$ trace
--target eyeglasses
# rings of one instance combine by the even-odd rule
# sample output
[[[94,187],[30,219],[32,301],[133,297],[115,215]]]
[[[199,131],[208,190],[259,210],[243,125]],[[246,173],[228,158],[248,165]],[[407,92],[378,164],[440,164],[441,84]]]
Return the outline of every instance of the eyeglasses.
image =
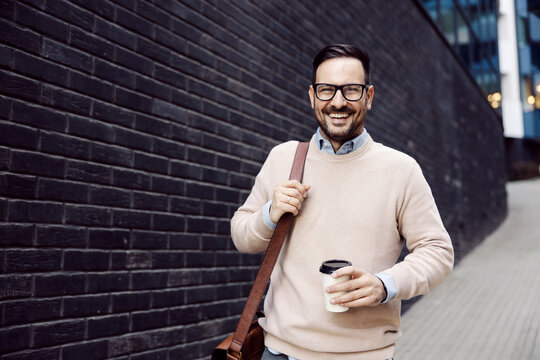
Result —
[[[338,90],[340,90],[344,98],[349,101],[357,101],[361,99],[363,95],[365,88],[369,86],[365,84],[345,84],[340,86],[331,84],[321,83],[316,83],[312,85],[314,89],[317,98],[322,101],[328,101],[332,100]]]

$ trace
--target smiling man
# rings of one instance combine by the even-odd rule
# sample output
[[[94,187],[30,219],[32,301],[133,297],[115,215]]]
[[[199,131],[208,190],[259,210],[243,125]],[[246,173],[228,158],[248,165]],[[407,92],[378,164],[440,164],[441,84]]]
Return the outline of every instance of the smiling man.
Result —
[[[285,212],[292,212],[296,218],[273,271],[264,306],[266,317],[258,320],[265,331],[265,352],[262,359],[334,359],[377,360],[392,359],[399,334],[401,300],[424,294],[443,281],[452,269],[454,256],[450,238],[443,225],[430,189],[418,164],[411,157],[374,141],[363,126],[374,97],[374,88],[370,81],[369,58],[365,52],[351,45],[335,44],[323,48],[314,58],[312,84],[309,88],[309,98],[319,127],[311,140],[306,160],[303,183],[287,180],[298,141],[292,141],[276,146],[270,153],[256,179],[254,187],[246,201],[235,213],[231,222],[232,237],[236,247],[242,252],[260,252],[266,249],[278,221]],[[325,288],[333,304],[350,309],[342,312],[329,312],[325,308],[319,269],[322,261],[340,259],[351,262],[352,266],[343,267],[332,274],[335,279],[347,275],[350,279]],[[396,264],[404,242],[411,253],[401,262]],[[345,291],[344,295],[331,294]]]

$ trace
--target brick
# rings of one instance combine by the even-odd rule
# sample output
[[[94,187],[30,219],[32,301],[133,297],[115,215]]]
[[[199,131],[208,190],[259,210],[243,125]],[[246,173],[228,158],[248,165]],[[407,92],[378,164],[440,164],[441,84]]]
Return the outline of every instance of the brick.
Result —
[[[16,222],[54,223],[61,223],[63,219],[63,205],[55,203],[27,201],[23,201],[13,200],[15,201],[10,201],[9,206],[8,220]]]
[[[157,116],[162,118],[167,119],[174,121],[183,121],[178,119],[183,119],[187,118],[187,114],[183,107],[177,106],[169,102],[158,99],[155,99],[153,104],[152,113]]]
[[[150,268],[151,264],[151,256],[149,252],[139,251],[130,251],[125,253],[126,257],[126,263],[125,267],[128,269],[145,269]]]
[[[128,11],[121,8],[117,8],[116,19],[119,24],[139,34],[144,36],[148,36],[152,34],[154,27],[152,23]]]
[[[27,54],[22,52],[16,51],[14,55],[14,69],[23,74],[48,82],[61,86],[65,86],[67,83],[68,75],[68,71],[65,67],[59,66],[51,62]]]
[[[70,248],[85,247],[86,243],[87,233],[85,228],[79,227],[60,225],[37,225],[36,245],[40,247],[68,247]]]
[[[63,89],[57,88],[47,85],[43,85],[42,97],[41,99],[43,104],[54,106],[60,109],[82,115],[89,115],[91,106],[91,98],[77,94],[71,91],[67,91]]]
[[[89,246],[92,248],[117,249],[124,249],[128,248],[129,244],[130,235],[129,231],[125,230],[109,229],[104,230],[100,229],[90,229],[89,232]]]
[[[152,303],[154,308],[167,307],[176,306],[185,304],[184,300],[184,296],[185,290],[183,289],[170,289],[166,290],[156,290],[152,291]]]
[[[132,334],[121,337],[114,338],[109,341],[109,347],[108,352],[109,356],[114,356],[131,353],[132,352],[139,352],[149,347],[150,337],[146,334],[142,334]]]
[[[116,146],[102,144],[100,143],[92,143],[91,150],[90,158],[95,161],[103,163],[124,166],[129,167],[132,163],[132,152],[131,150]]]
[[[117,207],[130,207],[132,200],[132,196],[130,191],[123,190],[118,188],[95,186],[90,186],[90,203],[100,205],[107,205]]]
[[[194,233],[213,233],[215,228],[215,220],[210,219],[202,218],[187,217],[187,227],[186,231]]]
[[[168,358],[168,355],[169,351],[167,350],[151,350],[153,351],[149,351],[132,356],[133,360],[164,360]]]
[[[179,270],[173,270],[169,271],[168,286],[171,287],[179,287],[195,285],[202,285],[201,278],[201,274],[200,270],[181,269]],[[177,262],[177,268],[179,263],[182,264],[180,267],[184,267],[183,262]]]
[[[129,48],[130,49],[135,49],[137,40],[137,36],[134,34],[113,23],[104,20],[96,16],[95,21],[95,30],[96,34],[109,40],[113,42]]]
[[[35,175],[39,175],[57,177],[63,176],[65,165],[65,160],[61,158],[48,156],[35,153],[22,152],[18,151],[12,151],[11,156],[11,170],[18,172]]]
[[[88,186],[85,184],[49,179],[40,179],[38,185],[38,198],[40,199],[64,201],[81,202],[87,202],[88,196]]]
[[[169,64],[171,60],[171,50],[168,49],[152,41],[147,40],[139,36],[137,43],[137,47],[136,49],[138,53],[143,54],[148,57],[160,63]]]
[[[115,7],[111,4],[107,3],[99,4],[91,2],[87,2],[83,0],[74,0],[73,2],[88,10],[93,13],[97,14],[110,20],[114,19]]]
[[[139,331],[153,329],[157,328],[166,327],[168,323],[168,310],[152,310],[154,311],[134,312],[133,311],[131,319],[132,325],[132,331]]]
[[[185,227],[185,220],[184,216],[180,215],[170,214],[162,214],[154,213],[152,217],[153,219],[153,229],[163,231],[180,231],[178,232],[184,231]]]
[[[5,174],[0,174],[0,195],[12,198],[25,198],[30,199],[35,197],[36,193],[36,178],[31,176],[23,176],[12,174],[7,173]]]
[[[146,289],[151,289],[162,288],[166,287],[168,274],[167,271],[139,271],[137,272],[132,272],[131,277],[131,289],[141,290]]]
[[[22,28],[4,20],[5,19],[0,19],[0,32],[2,35],[2,40],[6,43],[15,47],[24,49],[33,53],[38,54],[40,53],[40,36],[33,32]]]
[[[134,114],[131,112],[121,108],[108,104],[97,101],[94,101],[93,112],[94,117],[100,120],[104,120],[109,123],[113,123],[128,127],[132,126],[134,122]]]
[[[36,81],[17,75],[0,70],[0,82],[2,83],[2,87],[0,89],[1,93],[17,98],[21,98],[27,100],[37,102],[39,101],[41,88],[40,83]]]
[[[154,153],[159,154],[175,159],[183,159],[185,152],[185,146],[176,142],[156,138],[154,141]]]
[[[192,249],[200,249],[200,239],[198,235],[194,234],[171,234],[169,241],[169,247],[172,249],[182,249],[187,250]]]
[[[178,180],[178,179],[160,176],[152,176],[152,190],[155,192],[165,193],[168,194],[183,195],[185,192],[185,185],[184,181]]]
[[[72,137],[50,132],[42,131],[40,134],[40,145],[41,151],[57,155],[62,155],[82,159],[89,159],[90,143],[87,141]]]
[[[32,246],[34,235],[34,225],[26,224],[10,224],[2,223],[0,226],[0,232],[2,235],[0,238],[0,245],[7,247],[9,246],[13,247],[20,246]]]
[[[166,211],[168,207],[168,197],[165,195],[158,194],[137,192],[133,192],[133,203],[134,207],[138,209],[151,210],[157,210]]]
[[[62,357],[65,359],[73,359],[75,358],[81,360],[98,360],[106,358],[108,354],[108,343],[107,340],[98,341],[79,343],[66,346],[62,348]]]
[[[125,314],[120,315],[116,315],[99,317],[92,317],[87,320],[87,335],[89,339],[105,337],[122,334],[129,332],[129,315]]]
[[[70,45],[100,57],[101,58],[108,59],[112,60],[114,56],[114,46],[111,44],[98,37],[91,35],[84,31],[82,31],[75,27],[70,27]]]
[[[122,187],[126,188],[142,190],[150,190],[150,176],[141,172],[136,171],[115,169],[113,171],[113,185]]]
[[[170,211],[174,213],[179,213],[189,215],[187,214],[196,215],[200,215],[202,208],[202,202],[198,199],[172,197],[170,201]]]
[[[128,293],[114,294],[112,295],[113,303],[112,311],[116,313],[117,312],[124,312],[129,311],[150,309],[151,293],[136,292],[134,293]]]
[[[178,176],[186,179],[201,180],[202,178],[202,169],[200,165],[182,161],[171,161],[171,175]]]
[[[49,108],[33,106],[26,103],[15,101],[13,104],[13,119],[14,121],[34,126],[38,128],[54,130],[61,132],[65,131],[67,124],[67,120],[66,115]]]
[[[63,270],[74,271],[96,271],[109,269],[110,261],[110,253],[105,251],[71,250],[65,250],[64,255]]]
[[[71,71],[68,86],[69,88],[93,97],[103,100],[108,101],[112,101],[113,97],[114,89],[112,85],[103,81],[103,80],[91,77],[85,74],[80,73],[75,71]]]
[[[206,168],[202,168],[202,180],[206,182],[218,184],[227,185],[229,184],[229,176],[228,172],[219,170]]]
[[[151,228],[151,213],[138,211],[120,210],[116,211],[116,209],[113,213],[113,218],[112,222],[114,226],[125,228],[147,229]]]
[[[153,64],[152,61],[133,52],[117,47],[115,54],[115,63],[120,64],[125,67],[130,69],[150,76],[152,73]]]
[[[31,276],[27,275],[19,274],[12,274],[8,275],[0,275],[0,299],[23,298],[27,298],[32,296],[32,280]]]
[[[182,252],[178,252],[169,250],[165,252],[152,252],[152,268],[158,269],[163,268],[167,269],[183,267],[185,263],[185,256]],[[170,284],[170,278],[169,281]]]
[[[30,334],[31,326],[22,326],[20,327],[16,327],[4,328],[0,329],[0,347],[4,353],[11,352],[24,349],[30,347]]]
[[[36,325],[33,330],[33,345],[36,347],[41,347],[54,345],[83,340],[84,336],[84,320],[69,320],[43,325]]]
[[[35,296],[50,296],[71,295],[84,293],[85,289],[85,280],[84,275],[74,274],[65,274],[61,275],[44,275],[36,276],[35,281]]]
[[[210,200],[214,199],[214,190],[218,193],[218,189],[213,189],[215,188],[212,186],[208,185],[204,185],[197,183],[186,183],[186,191],[188,195],[189,193],[191,197],[203,199],[210,199]],[[224,199],[216,198],[216,200],[222,200]]]
[[[87,296],[63,297],[63,317],[69,317],[97,316],[108,312],[111,301],[109,295],[91,295]]]
[[[88,292],[93,293],[105,292],[118,291],[128,290],[129,286],[129,274],[121,272],[115,273],[91,274],[87,276],[87,288]]]
[[[55,250],[11,250],[6,253],[6,271],[11,272],[47,271],[60,270],[62,258],[61,251]]]
[[[112,216],[112,212],[110,209],[91,206],[67,205],[65,209],[66,215],[66,222],[75,225],[110,225]]]
[[[83,71],[87,71],[92,68],[92,57],[84,52],[72,48],[50,39],[44,38],[42,48],[43,48],[42,53],[44,58],[52,60],[73,68]]]
[[[68,161],[66,167],[66,178],[72,180],[83,181],[91,183],[110,184],[112,179],[112,172],[111,168],[106,166],[79,161]]]
[[[155,66],[154,75],[155,79],[160,81],[174,86],[178,88],[187,88],[187,80],[186,76],[178,71],[172,70],[170,68],[166,67],[156,64]],[[182,43],[186,42],[182,39],[178,38]],[[156,37],[156,41],[160,41],[157,39]]]
[[[167,137],[171,132],[171,124],[167,122],[143,115],[137,114],[135,121],[135,128],[138,130],[163,137]]]
[[[152,149],[152,145],[155,140],[149,135],[134,131],[123,129],[125,128],[115,128],[115,144],[121,145],[125,147],[142,150],[149,151]]]
[[[4,318],[4,325],[23,324],[39,321],[59,319],[61,316],[61,309],[62,303],[61,299],[57,298],[55,299],[37,299],[8,302],[4,304],[5,313]]]
[[[68,36],[68,26],[65,24],[30,7],[17,3],[16,6],[16,21],[29,27],[35,30],[48,35],[61,41],[66,41]]]
[[[52,15],[56,16],[65,20],[74,25],[85,28],[87,30],[92,30],[94,16],[89,12],[82,9],[78,7],[74,6],[70,3],[58,2],[54,1],[52,2],[47,2],[45,5],[45,11]]]
[[[59,349],[42,349],[38,350],[27,350],[23,352],[19,352],[15,354],[9,354],[2,357],[3,360],[32,360],[36,359],[45,360],[56,360],[60,357]]]
[[[186,259],[186,267],[210,267],[215,265],[216,260],[216,256],[222,255],[220,254],[216,254],[212,252],[194,252],[190,251],[185,253]],[[231,257],[230,265],[240,265],[240,258],[238,254],[227,254]]]
[[[145,113],[152,113],[153,101],[150,97],[142,95],[138,93],[120,88],[116,88],[116,92],[115,94],[116,100],[116,104],[131,109]]]
[[[134,152],[134,168],[141,170],[145,170],[149,172],[166,174],[168,173],[169,165],[167,158],[150,155],[143,153],[138,152]]]
[[[167,248],[167,233],[159,233],[151,231],[133,231],[132,235],[131,248],[140,249],[163,249]]]

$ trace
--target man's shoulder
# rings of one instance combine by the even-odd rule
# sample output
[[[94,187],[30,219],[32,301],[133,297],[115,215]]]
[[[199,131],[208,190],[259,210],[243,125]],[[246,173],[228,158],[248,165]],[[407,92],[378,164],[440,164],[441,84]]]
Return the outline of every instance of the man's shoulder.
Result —
[[[273,147],[270,151],[269,157],[272,156],[279,156],[277,157],[284,156],[294,156],[294,154],[298,145],[299,141],[293,140],[291,140],[277,145]]]
[[[380,161],[387,161],[394,164],[401,164],[404,166],[412,166],[417,164],[416,160],[411,156],[402,151],[396,149],[385,145],[381,143],[375,142],[373,148],[373,152],[374,156],[380,157]]]

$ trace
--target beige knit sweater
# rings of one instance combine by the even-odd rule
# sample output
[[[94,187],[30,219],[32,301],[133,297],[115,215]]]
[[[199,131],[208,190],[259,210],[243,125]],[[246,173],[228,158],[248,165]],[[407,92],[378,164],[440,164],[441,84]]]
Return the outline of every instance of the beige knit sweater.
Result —
[[[318,149],[312,138],[306,161],[304,182],[312,185],[304,204],[289,233],[271,277],[271,283],[264,305],[266,317],[259,321],[266,332],[265,342],[268,347],[302,360],[333,359],[385,359],[393,356],[395,343],[400,336],[400,300],[423,294],[444,280],[453,267],[453,250],[449,236],[443,225],[429,187],[418,165],[411,157],[375,142],[370,137],[361,148],[349,154],[337,156],[324,153]],[[392,275],[398,290],[397,296],[389,302],[375,307],[354,308],[342,313],[331,313],[325,310],[322,285],[318,269],[322,261],[329,259],[344,259],[372,273],[383,272]],[[257,177],[250,195],[232,218],[232,237],[235,245],[241,252],[261,252],[265,250],[273,232],[264,223],[262,211],[264,205],[271,200],[274,186],[288,179],[297,142],[291,141],[277,146],[272,150]],[[396,263],[404,242],[411,253],[400,263]]]

